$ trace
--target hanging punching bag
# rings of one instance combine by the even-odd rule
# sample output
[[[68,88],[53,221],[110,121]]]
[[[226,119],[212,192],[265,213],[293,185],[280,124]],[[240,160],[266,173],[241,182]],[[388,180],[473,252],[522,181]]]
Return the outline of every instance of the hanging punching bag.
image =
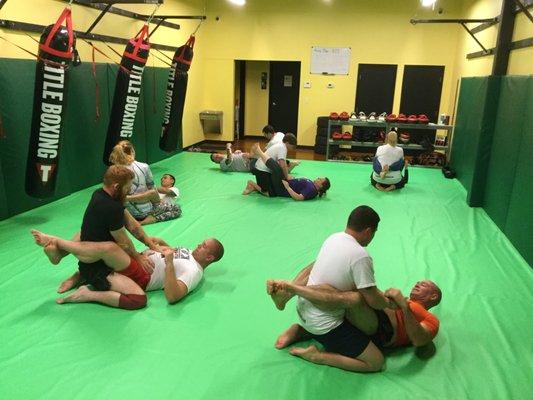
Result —
[[[114,146],[121,140],[129,140],[133,134],[134,123],[141,91],[142,75],[149,53],[150,46],[148,36],[148,25],[145,25],[134,38],[131,39],[127,45],[121,61],[121,67],[118,72],[110,117],[103,156],[103,162],[109,166],[109,156]]]
[[[159,144],[160,149],[169,152],[174,151],[182,147],[182,121],[188,78],[188,71],[192,62],[195,37],[191,35],[187,42],[176,50],[171,68],[169,74],[165,99],[164,117]]]
[[[68,87],[69,67],[75,53],[75,39],[73,31],[70,8],[65,8],[55,24],[45,28],[40,38],[34,93],[33,113],[26,170],[25,190],[28,195],[39,198],[49,197],[54,195],[57,178],[61,135],[63,129]],[[66,27],[60,25],[66,20]]]

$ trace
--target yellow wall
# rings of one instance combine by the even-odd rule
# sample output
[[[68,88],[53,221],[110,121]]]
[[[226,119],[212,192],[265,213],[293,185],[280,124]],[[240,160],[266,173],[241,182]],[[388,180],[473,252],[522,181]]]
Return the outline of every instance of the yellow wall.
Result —
[[[244,135],[262,135],[262,129],[268,122],[268,110],[269,92],[268,83],[266,89],[261,89],[261,73],[265,72],[269,75],[269,62],[265,61],[252,61],[246,63],[245,105],[245,126]]]
[[[357,63],[377,63],[400,64],[394,108],[398,112],[403,64],[445,65],[445,74],[441,112],[450,114],[450,96],[456,41],[459,31],[457,27],[438,25],[410,25],[409,20],[414,17],[428,18],[437,17],[436,11],[422,9],[418,0],[401,1],[371,0],[362,1],[336,0],[329,3],[315,0],[288,1],[284,0],[251,1],[243,7],[232,6],[225,1],[209,1],[207,14],[208,18],[200,39],[209,43],[209,48],[205,55],[206,81],[209,87],[206,92],[213,91],[212,95],[205,93],[214,108],[223,110],[224,114],[232,112],[232,102],[226,100],[228,94],[233,94],[234,60],[300,61],[302,66],[298,128],[298,145],[313,145],[316,132],[316,116],[327,115],[332,111],[352,111],[355,100]],[[309,74],[311,46],[352,47],[352,58],[349,76],[323,76]],[[459,5],[458,1],[445,1],[443,17],[453,18],[458,16]],[[225,118],[223,140],[231,140],[232,120]],[[303,90],[304,81],[311,81],[312,88]],[[326,89],[327,82],[335,83],[335,89]]]
[[[277,61],[300,61],[302,67],[301,82],[310,81],[313,88],[301,90],[298,123],[298,145],[314,145],[316,117],[335,111],[351,111],[355,100],[357,63],[376,63],[399,64],[393,112],[398,112],[404,64],[445,65],[445,70],[440,113],[452,114],[457,82],[461,76],[489,75],[491,71],[493,56],[466,61],[466,54],[478,50],[477,45],[459,25],[421,24],[414,26],[409,23],[410,18],[425,18],[494,17],[500,13],[501,0],[438,0],[438,7],[443,7],[443,13],[421,7],[419,0],[288,0],[250,1],[243,7],[234,6],[223,0],[166,0],[158,12],[162,14],[203,14],[205,5],[207,18],[198,33],[194,60],[191,68],[184,118],[184,146],[208,139],[229,141],[233,140],[235,93],[235,81],[234,60]],[[0,17],[45,25],[53,22],[66,3],[55,0],[9,0],[0,12]],[[352,53],[349,76],[322,76],[309,74],[311,46],[351,47]],[[126,37],[130,37],[140,29],[143,23],[123,17],[108,14],[96,29],[96,33]],[[161,27],[151,41],[172,45],[181,45],[198,24],[195,20],[179,20],[183,28],[178,31]],[[204,109],[223,110],[223,134],[203,135],[197,114]],[[510,74],[532,74],[533,48],[512,51],[508,70]],[[73,6],[75,28],[85,31],[99,12],[79,6]],[[522,14],[516,20],[514,40],[532,36],[531,24]],[[35,43],[24,35],[0,30],[1,34],[29,49],[36,49]],[[0,57],[28,58],[26,54],[4,42],[0,47]],[[489,47],[493,47],[498,27],[493,27],[479,34],[480,40]],[[154,10],[152,5],[118,5],[123,8],[147,14]],[[90,60],[89,46],[80,43],[79,48],[83,60]],[[160,62],[152,58],[148,65],[163,66]],[[327,82],[335,83],[335,89],[326,89]],[[121,53],[124,46],[114,45]],[[98,61],[107,62],[103,57],[99,56]]]

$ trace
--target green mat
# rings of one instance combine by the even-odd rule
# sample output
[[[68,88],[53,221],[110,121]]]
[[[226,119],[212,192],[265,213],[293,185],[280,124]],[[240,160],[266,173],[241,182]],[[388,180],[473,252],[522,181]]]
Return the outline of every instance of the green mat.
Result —
[[[168,306],[162,291],[149,293],[149,307],[131,313],[94,304],[55,305],[57,284],[77,268],[71,256],[57,266],[50,266],[40,248],[34,246],[29,230],[34,227],[52,234],[70,237],[78,228],[93,187],[31,211],[0,222],[1,291],[0,314],[0,399],[9,399],[325,399],[384,398],[403,399],[526,399],[531,395],[532,323],[529,318],[533,301],[533,272],[482,209],[469,208],[465,201],[466,192],[456,180],[444,180],[439,170],[411,168],[410,182],[403,191],[384,194],[369,186],[370,166],[306,161],[295,171],[299,177],[329,176],[333,184],[325,199],[304,202],[240,195],[249,176],[245,174],[221,174],[205,154],[183,153],[153,165],[154,175],[159,178],[164,172],[174,172],[182,195],[183,216],[175,221],[149,226],[145,230],[175,244],[193,246],[210,235],[219,238],[227,249],[223,259],[206,270],[204,283],[178,305]],[[443,302],[434,310],[441,320],[441,330],[435,341],[437,352],[430,360],[420,360],[409,347],[389,354],[386,372],[363,375],[311,364],[272,347],[278,334],[296,320],[295,301],[283,312],[278,312],[265,292],[266,278],[290,278],[314,258],[327,235],[344,229],[349,212],[361,203],[374,207],[383,219],[369,250],[374,259],[376,276],[380,289],[396,286],[407,292],[413,283],[424,278],[435,280],[443,290]]]

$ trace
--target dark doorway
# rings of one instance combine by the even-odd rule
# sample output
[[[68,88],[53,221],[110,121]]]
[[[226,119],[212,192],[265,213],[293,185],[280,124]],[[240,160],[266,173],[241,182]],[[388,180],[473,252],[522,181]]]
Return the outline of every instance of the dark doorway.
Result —
[[[240,139],[244,138],[244,131],[245,103],[246,89],[245,91],[246,83],[246,61],[242,60],[235,60],[235,116],[234,135],[235,139]]]
[[[397,71],[397,65],[379,64],[358,64],[358,71],[356,97],[354,110],[358,113],[362,111],[368,114],[375,111],[378,115],[385,112],[389,115],[392,111],[394,96]]]
[[[270,61],[269,99],[268,116],[269,122],[276,130],[281,132],[297,134],[298,113],[299,101],[300,77],[300,62],[290,62]]]
[[[400,108],[400,112],[407,115],[412,114],[424,114],[428,116],[431,123],[437,123],[440,105],[444,71],[444,66],[426,66],[406,65],[404,69],[401,100]]]

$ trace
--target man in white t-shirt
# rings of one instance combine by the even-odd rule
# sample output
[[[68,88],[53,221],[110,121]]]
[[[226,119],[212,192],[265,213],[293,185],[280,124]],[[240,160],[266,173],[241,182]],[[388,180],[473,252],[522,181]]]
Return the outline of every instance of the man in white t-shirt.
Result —
[[[262,159],[258,159],[251,171],[255,176],[257,185],[261,188],[263,192],[268,192],[269,196],[273,197],[285,190],[280,187],[275,187],[274,182],[279,182],[282,180],[288,180],[288,167],[286,161],[288,150],[292,150],[296,145],[296,138],[293,134],[289,133],[283,136],[283,138],[281,143],[274,144],[267,149],[265,153],[268,158],[268,160],[266,164]],[[282,175],[279,179],[273,180],[271,176],[273,171],[277,173],[278,169],[276,168],[269,168],[268,163],[276,163],[280,166]],[[255,190],[250,184],[248,184],[242,194],[246,195]],[[257,143],[253,146],[259,146]]]
[[[268,141],[267,146],[266,144],[265,150],[269,149],[272,146],[279,143],[282,143],[284,137],[284,133],[280,132],[276,132],[274,128],[270,125],[266,125],[263,129],[262,131],[263,135]]]
[[[212,263],[218,261],[224,256],[224,246],[216,238],[210,238],[203,241],[193,250],[181,247],[171,248],[161,240],[159,244],[164,247],[162,253],[149,250],[143,252],[154,264],[154,268],[142,267],[114,242],[82,242],[66,240],[60,238],[40,233],[41,239],[56,246],[58,250],[70,253],[82,262],[91,263],[95,260],[101,260],[117,273],[128,277],[132,280],[144,291],[163,289],[168,303],[173,304],[179,301],[196,288],[202,279],[204,270]],[[92,291],[85,285],[79,287],[75,292],[68,296],[60,299],[60,303],[68,303],[97,302],[118,308],[120,293],[109,291]]]
[[[408,175],[407,164],[404,160],[404,153],[403,148],[397,146],[397,134],[394,130],[387,134],[387,143],[377,148],[373,164],[373,171],[371,177],[371,184],[377,189],[381,191],[390,191],[403,188],[408,181]],[[402,170],[405,164],[405,171],[402,176]]]
[[[362,307],[351,310],[341,306],[326,309],[320,308],[302,297],[298,297],[297,309],[300,323],[293,325],[280,336],[276,344],[276,348],[283,348],[298,341],[313,338],[324,346],[325,351],[321,352],[314,345],[307,348],[293,348],[290,353],[315,363],[328,365],[352,371],[361,372],[379,371],[383,367],[384,359],[380,351],[370,340],[366,333],[357,328],[346,319],[349,312],[351,321],[362,321],[358,326],[373,328],[371,321],[372,315]],[[359,206],[351,212],[345,231],[333,234],[323,243],[315,262],[301,271],[294,280],[300,284],[311,286],[328,285],[342,291],[359,291],[368,305],[374,309],[382,309],[395,306],[376,286],[372,260],[365,248],[371,242],[378,227],[379,215],[369,206]],[[267,281],[267,291],[272,297],[278,309],[283,309],[293,295],[283,290],[277,290],[272,281]]]

